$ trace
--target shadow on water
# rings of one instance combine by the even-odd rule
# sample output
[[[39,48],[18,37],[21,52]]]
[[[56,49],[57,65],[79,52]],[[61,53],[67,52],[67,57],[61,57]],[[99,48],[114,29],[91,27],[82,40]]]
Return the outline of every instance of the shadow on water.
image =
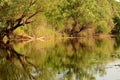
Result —
[[[81,38],[79,39],[76,38],[72,39],[62,40],[58,42],[57,41],[53,41],[53,43],[49,44],[51,41],[49,43],[45,42],[41,42],[37,41],[29,43],[23,46],[22,49],[16,50],[15,48],[14,50],[13,44],[8,42],[6,43],[0,42],[0,79],[3,80],[34,80],[32,79],[39,80],[96,80],[95,74],[98,74],[98,72],[100,76],[106,75],[105,67],[107,64],[108,63],[113,61],[117,59],[112,56],[113,54],[114,56],[115,48],[115,43],[114,39],[105,39]],[[25,54],[20,54],[20,53],[24,53]]]
[[[29,59],[29,57],[19,53],[15,51],[14,47],[13,49],[13,44],[9,43],[10,42],[5,43],[1,41],[0,44],[0,80],[33,80],[38,73],[39,75],[39,70],[36,65],[32,64],[28,59]],[[33,72],[34,70],[34,74]]]

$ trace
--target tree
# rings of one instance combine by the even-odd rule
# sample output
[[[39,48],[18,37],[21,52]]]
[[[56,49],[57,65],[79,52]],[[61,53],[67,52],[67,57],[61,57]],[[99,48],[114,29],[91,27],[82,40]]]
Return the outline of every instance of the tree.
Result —
[[[85,23],[88,24],[95,21],[94,18],[95,20],[95,15],[92,14],[95,12],[91,11],[96,9],[94,9],[96,5],[95,3],[97,2],[94,0],[91,1],[91,0],[82,1],[84,0],[63,0],[59,1],[59,2],[57,6],[58,7],[52,10],[51,11],[51,12],[47,14],[47,17],[51,19],[51,17],[54,21],[55,19],[55,22],[53,21],[54,24],[57,20],[58,22],[60,21],[64,24],[69,23],[70,20],[72,24],[72,29],[70,31],[70,35],[71,35],[75,32],[75,28],[79,25],[81,26],[79,26],[80,30],[78,32],[82,30]],[[89,18],[89,19],[86,18],[90,17]]]
[[[0,39],[3,39],[5,35],[6,36],[9,38],[10,38],[10,36],[16,28],[23,26],[26,26],[24,25],[29,24],[34,21],[33,18],[34,17],[39,13],[42,12],[43,8],[42,4],[43,0],[0,0],[0,14],[1,12],[0,17]]]
[[[94,0],[62,0],[57,3],[58,4],[57,7],[53,8],[52,10],[47,13],[46,14],[47,17],[49,22],[55,25],[58,24],[57,27],[60,23],[61,24],[66,28],[67,26],[70,27],[68,31],[67,29],[68,34],[73,35],[73,34],[77,34],[86,29],[91,28],[95,29],[95,32],[109,33],[110,32],[112,28],[109,26],[113,26],[113,22],[112,19],[114,14],[113,9],[114,9],[112,3],[113,5],[115,1],[113,0],[112,1],[106,0],[100,0],[102,1]],[[70,25],[67,24],[71,24],[71,28]],[[95,25],[90,25],[93,24]]]

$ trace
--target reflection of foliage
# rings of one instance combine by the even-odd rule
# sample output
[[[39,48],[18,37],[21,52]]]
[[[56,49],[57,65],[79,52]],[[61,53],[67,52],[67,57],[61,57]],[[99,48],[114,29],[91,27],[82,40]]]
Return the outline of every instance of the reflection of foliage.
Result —
[[[120,46],[120,36],[118,35],[114,37],[116,38],[115,39],[116,43],[114,47],[115,47],[115,49],[119,48]]]
[[[21,53],[27,53],[27,56],[29,56],[31,61],[33,62],[31,63],[35,63],[34,64],[38,66],[36,67],[39,67],[41,75],[40,73],[39,77],[35,78],[38,80],[54,80],[52,76],[52,75],[56,74],[52,71],[49,70],[51,69],[46,69],[45,65],[44,67],[44,62],[46,59],[46,54],[47,56],[46,51],[47,49],[52,47],[54,45],[54,41],[53,44],[51,40],[49,43],[47,42],[46,41],[44,45],[44,42],[38,41],[34,41],[36,42],[31,42],[27,44],[22,47],[20,48],[22,49],[18,49],[20,45],[17,45],[15,46],[17,51]]]
[[[79,80],[83,80],[85,78],[88,80],[95,80],[94,76],[92,76],[96,73],[101,73],[99,74],[104,75],[105,73],[104,68],[105,64],[109,59],[110,61],[112,51],[113,49],[113,44],[112,40],[102,40],[96,41],[92,44],[88,44],[87,42],[83,42],[83,43],[78,40],[71,40],[73,39],[69,40],[66,44],[65,42],[65,47],[63,47],[62,43],[61,45],[59,44],[55,46],[56,47],[51,50],[47,52],[50,53],[51,53],[48,57],[46,61],[46,67],[50,68],[51,70],[56,72],[56,74],[60,75],[58,76],[59,78],[61,74],[62,76],[61,78],[65,79],[66,78],[70,79],[70,80],[74,77]]]
[[[24,70],[23,70],[19,68],[13,64],[9,62],[6,61],[6,63],[3,59],[0,64],[0,79],[3,80],[15,80],[22,79],[27,80],[27,74],[24,73]]]
[[[29,61],[27,56],[17,53],[14,49],[12,45],[12,43],[11,45],[8,41],[6,45],[4,42],[0,42],[0,52],[2,52],[0,55],[1,59],[0,60],[0,79],[3,80],[29,80],[27,79],[31,80],[35,79],[35,77],[39,74],[39,70],[38,69],[35,65],[30,62]]]
[[[120,36],[118,35],[117,34],[114,38],[116,43],[115,44],[114,46],[115,50],[115,54],[114,54],[111,56],[119,59],[120,59]]]
[[[111,53],[113,53],[113,49],[114,41],[111,39],[110,38],[106,39],[97,39],[89,38],[89,40],[84,38],[79,38],[81,39],[69,39],[60,43],[55,43],[55,45],[52,45],[52,47],[49,46],[43,42],[37,43],[39,42],[33,42],[28,44],[24,46],[24,52],[23,51],[19,53],[28,53],[26,54],[32,59],[30,62],[34,63],[38,66],[37,67],[29,62],[30,59],[26,56],[22,55],[20,55],[20,59],[17,57],[16,56],[10,57],[11,56],[5,57],[9,54],[4,50],[0,50],[2,53],[0,56],[6,65],[9,64],[13,66],[10,67],[10,71],[9,73],[12,72],[15,74],[11,74],[12,76],[11,80],[17,78],[13,78],[16,76],[20,78],[19,75],[19,73],[23,80],[30,78],[29,76],[32,76],[32,78],[34,78],[33,76],[37,77],[37,78],[34,79],[41,80],[66,80],[64,79],[73,80],[74,77],[77,80],[84,80],[82,79],[91,80],[96,80],[94,76],[94,74],[95,74],[99,73],[101,77],[102,76],[106,74],[105,69],[105,64],[111,60]],[[3,70],[6,69],[6,70],[9,69],[9,68],[4,67]],[[12,49],[14,52],[13,48],[8,48],[10,50],[8,52]],[[2,68],[0,65],[0,69],[2,72]],[[38,69],[39,66],[40,72]],[[20,60],[21,59],[22,62],[20,62]],[[0,62],[2,65],[4,64]],[[39,73],[39,77],[36,76],[38,76]],[[4,55],[2,54],[5,53]],[[11,59],[12,57],[12,61]],[[5,74],[7,74],[6,72]],[[9,77],[9,74],[8,75]]]

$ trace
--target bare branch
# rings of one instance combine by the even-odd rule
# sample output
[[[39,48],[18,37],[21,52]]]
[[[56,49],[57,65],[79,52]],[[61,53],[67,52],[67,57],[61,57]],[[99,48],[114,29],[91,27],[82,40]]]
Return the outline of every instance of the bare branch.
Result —
[[[28,17],[26,20],[29,20],[30,19],[39,13],[43,11],[39,10],[37,11]]]
[[[12,31],[19,27],[24,25],[25,24],[29,24],[34,21],[31,21],[27,22],[18,24],[15,26],[9,29],[11,31]]]

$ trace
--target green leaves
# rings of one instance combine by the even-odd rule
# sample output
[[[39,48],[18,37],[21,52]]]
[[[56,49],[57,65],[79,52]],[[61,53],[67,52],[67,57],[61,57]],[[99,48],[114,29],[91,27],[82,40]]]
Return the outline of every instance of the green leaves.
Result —
[[[55,8],[48,12],[54,16],[49,16],[49,18],[48,17],[47,15],[48,20],[49,19],[51,19],[54,17],[56,22],[57,20],[59,22],[65,20],[66,23],[68,21],[66,20],[73,19],[71,20],[76,21],[80,24],[84,24],[96,21],[94,20],[96,16],[94,14],[95,10],[97,4],[94,4],[97,2],[93,0],[94,1],[86,0],[88,1],[78,0],[62,0],[59,4],[58,2],[57,8]],[[93,9],[94,11],[92,11]],[[55,18],[56,17],[58,18]]]
[[[44,12],[48,22],[54,26],[56,28],[64,28],[70,24],[71,24],[72,28],[73,28],[72,24],[76,23],[78,26],[79,24],[78,29],[82,26],[89,24],[96,24],[96,26],[92,26],[96,28],[97,24],[100,23],[102,27],[102,23],[99,22],[104,21],[107,25],[108,28],[110,26],[109,23],[113,24],[113,18],[115,15],[119,16],[120,14],[119,8],[119,4],[113,0],[46,0],[48,1],[40,0],[0,0],[0,24],[7,24],[8,21],[12,21],[15,25],[16,20],[17,20],[23,15],[24,15],[24,19],[20,22],[22,23],[22,22],[24,23],[27,19],[31,18],[39,12]],[[39,19],[37,16],[36,19]],[[111,29],[113,28],[109,28]],[[78,31],[80,30],[76,30]],[[103,25],[104,27],[104,24]],[[71,30],[71,27],[70,28]]]
[[[97,26],[98,29],[97,23],[99,25],[99,22],[100,24],[102,26],[106,25],[105,26],[105,28],[101,29],[105,31],[102,31],[102,32],[107,31],[108,34],[108,31],[112,31],[110,30],[105,30],[103,29],[107,29],[107,27],[110,29],[112,29],[108,27],[112,25],[108,25],[110,24],[108,23],[113,24],[112,20],[115,14],[115,10],[116,11],[114,4],[115,6],[115,1],[113,0],[112,1],[106,0],[100,0],[102,1],[94,0],[62,0],[57,2],[55,8],[54,7],[50,10],[48,11],[50,12],[46,12],[47,15],[46,16],[48,20],[49,21],[54,25],[59,24],[63,24],[65,27],[66,23],[68,23],[72,20],[73,22],[77,22],[77,24],[79,24],[81,26],[88,24],[89,24],[93,23],[97,25],[92,27],[95,27]],[[106,24],[102,23],[101,24],[100,22],[103,22],[101,21],[105,21]]]

